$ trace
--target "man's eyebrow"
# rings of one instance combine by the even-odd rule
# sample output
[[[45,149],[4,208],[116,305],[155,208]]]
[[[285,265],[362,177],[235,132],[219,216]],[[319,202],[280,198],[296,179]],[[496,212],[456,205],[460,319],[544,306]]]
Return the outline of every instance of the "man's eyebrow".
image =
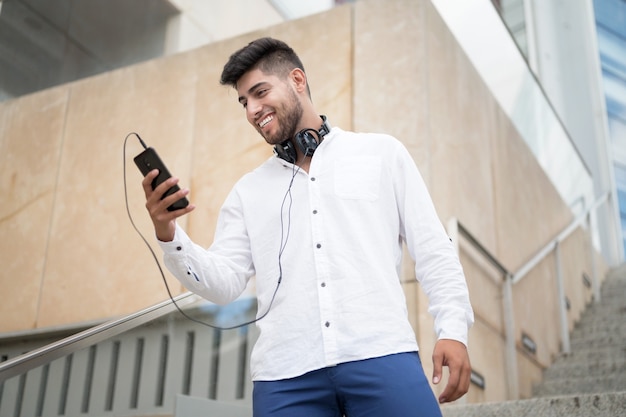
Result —
[[[259,88],[268,83],[265,81],[261,81],[249,88],[247,92],[248,95],[252,94],[255,90],[259,89]],[[240,104],[241,103],[246,99],[246,96],[242,95],[243,96],[239,96],[238,100]]]

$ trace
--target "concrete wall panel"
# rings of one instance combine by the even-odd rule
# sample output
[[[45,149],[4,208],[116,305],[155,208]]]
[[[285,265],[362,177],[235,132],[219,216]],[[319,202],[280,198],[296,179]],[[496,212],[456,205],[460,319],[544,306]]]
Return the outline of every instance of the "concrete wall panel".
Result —
[[[426,9],[428,2],[406,0],[390,2],[376,0],[356,2],[354,6],[354,22],[353,109],[354,131],[382,132],[390,134],[403,142],[414,157],[423,177],[428,185],[429,179],[429,143],[427,63],[425,29]]]
[[[0,208],[0,290],[2,297],[0,320],[0,331],[11,331],[35,328],[39,311],[39,299],[42,283],[45,279],[46,263],[49,259],[47,253],[50,236],[50,224],[54,205],[58,198],[56,191],[61,153],[65,115],[68,98],[67,88],[55,88],[47,91],[0,104],[0,191],[3,196]]]
[[[147,144],[155,148],[175,175],[188,180],[190,172],[191,128],[193,101],[195,97],[195,68],[193,55],[181,55],[123,69],[68,85],[69,103],[66,118],[58,184],[52,222],[49,229],[50,237],[44,280],[41,289],[41,309],[36,326],[45,327],[109,317],[132,312],[165,299],[167,294],[157,268],[142,241],[132,228],[124,205],[122,152],[124,138],[130,131],[138,132]],[[140,186],[141,177],[131,158],[143,149],[135,138],[130,137],[127,148],[127,183],[131,212],[145,235],[154,246],[153,232],[144,205],[143,191]],[[169,279],[175,293],[180,291],[177,281]]]

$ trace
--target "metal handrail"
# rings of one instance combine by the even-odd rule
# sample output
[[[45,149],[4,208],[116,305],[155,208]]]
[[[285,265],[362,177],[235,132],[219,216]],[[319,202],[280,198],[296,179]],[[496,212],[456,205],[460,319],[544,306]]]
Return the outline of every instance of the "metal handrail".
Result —
[[[560,243],[568,237],[581,225],[585,222],[589,222],[591,213],[608,200],[611,194],[607,192],[595,200],[593,204],[560,232],[546,245],[539,250],[532,258],[519,268],[517,272],[512,273],[487,249],[479,241],[457,218],[451,218],[448,224],[448,233],[451,237],[458,250],[458,232],[464,235],[468,242],[475,248],[494,266],[499,270],[503,278],[503,305],[505,328],[507,366],[507,379],[510,399],[516,399],[518,395],[516,344],[514,317],[512,304],[513,302],[512,287],[522,279],[536,266],[554,250],[557,266],[557,282],[559,289],[559,299],[561,327],[561,336],[563,340],[563,353],[569,353],[569,336],[561,272],[560,259]],[[595,263],[592,256],[592,278],[594,290],[594,299],[599,302],[599,285],[595,269]]]
[[[458,228],[470,243],[484,255],[492,264],[494,266],[500,271],[503,276],[510,276],[511,274],[507,268],[487,249],[479,242],[465,226],[456,219],[458,224]]]
[[[575,230],[586,221],[589,214],[597,209],[602,204],[607,201],[610,195],[610,191],[596,199],[593,204],[566,227],[554,238],[540,250],[515,273],[514,273],[512,278],[514,283],[518,282],[553,250],[557,244],[565,240]]]
[[[103,323],[26,353],[0,363],[0,383],[12,377],[19,375],[64,356],[70,354],[151,321],[162,317],[178,309],[176,305],[183,307],[200,300],[199,296],[190,292],[186,292],[180,295],[126,316]]]

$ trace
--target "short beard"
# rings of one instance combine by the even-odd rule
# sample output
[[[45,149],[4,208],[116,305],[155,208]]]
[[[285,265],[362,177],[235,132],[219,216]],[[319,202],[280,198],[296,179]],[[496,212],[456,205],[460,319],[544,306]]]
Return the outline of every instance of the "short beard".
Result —
[[[303,108],[294,91],[290,89],[290,98],[287,104],[282,106],[280,110],[284,110],[284,121],[282,115],[277,115],[277,120],[280,124],[280,128],[274,136],[270,137],[264,137],[267,142],[273,145],[283,143],[284,141],[292,139],[295,135],[299,124],[303,115]]]

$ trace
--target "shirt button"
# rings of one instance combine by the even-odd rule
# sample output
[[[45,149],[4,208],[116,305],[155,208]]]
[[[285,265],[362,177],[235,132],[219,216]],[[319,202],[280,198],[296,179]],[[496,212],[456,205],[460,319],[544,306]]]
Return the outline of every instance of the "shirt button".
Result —
[[[326,287],[326,283],[321,283],[321,287]]]
[[[318,243],[316,246],[318,249],[321,248],[322,245]]]
[[[176,249],[177,251],[181,251],[182,249],[182,247],[181,246],[177,246]]]
[[[326,321],[328,322],[325,322],[325,327],[327,327],[327,329],[330,325],[330,322]]]
[[[313,210],[313,214],[317,214],[319,212],[317,210]]]
[[[315,177],[311,177],[311,181],[316,181],[316,178]]]

